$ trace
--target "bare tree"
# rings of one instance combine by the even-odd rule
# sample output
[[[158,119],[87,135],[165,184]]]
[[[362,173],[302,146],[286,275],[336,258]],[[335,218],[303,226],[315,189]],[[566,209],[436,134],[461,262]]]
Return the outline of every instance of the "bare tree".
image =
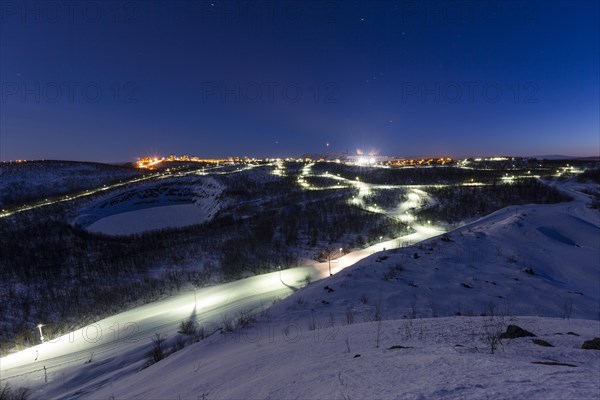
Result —
[[[149,353],[149,359],[150,363],[155,363],[165,358],[166,356],[166,342],[165,344],[166,338],[158,333],[156,333],[152,340],[152,347]]]

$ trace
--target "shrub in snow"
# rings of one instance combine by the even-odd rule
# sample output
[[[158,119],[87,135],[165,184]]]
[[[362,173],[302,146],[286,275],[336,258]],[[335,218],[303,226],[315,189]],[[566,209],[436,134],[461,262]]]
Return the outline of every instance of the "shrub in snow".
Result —
[[[360,298],[361,305],[362,304],[366,304],[368,303],[368,299],[365,293],[363,293]]]
[[[313,314],[311,314],[311,318],[309,319],[308,328],[311,332],[312,331],[316,329],[316,322],[315,315]]]
[[[24,387],[20,387],[14,390],[10,385],[6,384],[0,388],[0,400],[25,400],[29,398],[29,389]]]
[[[157,362],[165,358],[167,354],[166,353],[166,345],[165,341],[166,341],[165,337],[164,337],[157,332],[152,339],[152,346],[151,350],[148,355],[149,363],[152,364]]]
[[[253,311],[248,310],[245,310],[240,312],[236,321],[236,326],[242,328],[243,328],[248,326],[255,321],[255,314],[251,312]]]
[[[175,343],[172,347],[171,349],[171,353],[177,352],[178,351],[184,348],[186,345],[187,344],[185,339],[181,336],[177,336]]]
[[[350,325],[354,323],[354,313],[352,308],[349,304],[346,309],[346,321],[347,325]]]
[[[381,299],[375,306],[373,317],[373,321],[380,321],[384,318],[382,316],[382,312]]]
[[[232,332],[233,330],[233,323],[231,319],[225,313],[222,318],[222,331],[225,332]]]
[[[504,327],[504,324],[503,320],[496,320],[492,318],[489,323],[486,323],[483,328],[483,338],[484,342],[488,345],[492,354],[494,354],[498,347],[502,345],[502,331]]]
[[[178,331],[178,333],[179,333],[191,336],[196,334],[196,328],[195,321],[191,319],[190,319],[186,321],[181,321]]]
[[[305,285],[308,285],[312,282],[312,278],[308,273],[304,278]]]
[[[572,311],[573,305],[573,303],[571,299],[566,299],[563,305],[563,311],[562,309],[563,319],[570,319]]]
[[[399,264],[394,265],[389,267],[387,272],[384,274],[383,279],[385,281],[393,280],[397,278],[398,274],[403,271],[403,267]]]

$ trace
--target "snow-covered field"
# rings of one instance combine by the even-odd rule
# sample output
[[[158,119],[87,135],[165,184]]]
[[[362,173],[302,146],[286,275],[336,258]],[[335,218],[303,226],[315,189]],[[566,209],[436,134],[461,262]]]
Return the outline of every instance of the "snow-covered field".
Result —
[[[150,230],[182,227],[195,224],[199,224],[207,220],[207,216],[206,212],[193,204],[182,204],[180,205],[175,205],[155,207],[121,213],[106,217],[99,220],[87,227],[87,230],[98,233],[102,233],[112,235],[123,235],[139,233]]]
[[[589,198],[572,185],[565,188],[576,198],[570,203],[508,207],[447,234],[433,237],[441,232],[419,225],[416,234],[347,254],[331,264],[333,276],[328,278],[328,263],[295,268],[186,293],[120,314],[57,339],[0,359],[3,383],[30,387],[36,398],[326,398],[546,398],[597,398],[600,394],[600,351],[580,349],[582,342],[600,336],[600,214],[586,206]],[[216,334],[142,370],[153,334],[166,334],[168,345],[175,345],[179,321],[191,318],[211,332],[227,318],[234,319],[247,309],[257,312],[257,322],[228,334]],[[505,328],[508,323],[518,324],[556,347],[540,347],[527,338],[504,340],[494,355],[486,341],[491,329]],[[260,313],[274,298],[288,296],[265,311]],[[403,248],[405,243],[422,241],[415,246]],[[307,275],[314,282],[303,288]],[[533,364],[546,362],[570,365]]]
[[[304,326],[291,323],[285,326],[261,324],[238,332],[195,344],[122,381],[109,384],[84,398],[105,399],[203,399],[468,399],[594,399],[600,397],[600,351],[579,349],[583,340],[598,334],[598,321],[523,317],[506,319],[506,323],[518,324],[556,347],[542,347],[533,343],[531,338],[506,339],[499,350],[493,355],[485,342],[485,329],[493,322],[483,317],[455,317],[449,318],[384,321],[342,325],[311,331]],[[575,366],[546,365],[533,362],[559,362]],[[568,335],[569,331],[581,336]]]

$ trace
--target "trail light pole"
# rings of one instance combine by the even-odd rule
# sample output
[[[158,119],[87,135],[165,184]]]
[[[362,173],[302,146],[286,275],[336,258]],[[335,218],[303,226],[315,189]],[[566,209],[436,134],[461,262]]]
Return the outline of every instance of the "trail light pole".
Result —
[[[40,335],[40,339],[43,344],[44,341],[44,337],[42,331],[42,327],[45,325],[39,324],[38,323],[37,327],[39,330]]]
[[[331,267],[331,260],[332,252],[329,252],[328,255],[328,262],[329,272],[330,276],[332,276]],[[341,256],[343,252],[343,248],[339,248],[340,256]]]

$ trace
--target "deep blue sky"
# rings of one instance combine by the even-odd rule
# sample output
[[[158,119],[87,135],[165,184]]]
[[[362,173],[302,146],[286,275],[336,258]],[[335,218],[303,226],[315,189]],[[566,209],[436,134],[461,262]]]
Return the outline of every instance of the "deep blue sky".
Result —
[[[390,155],[528,155],[563,154],[584,156],[600,154],[599,121],[599,2],[375,2],[328,1],[318,2],[179,1],[157,2],[20,2],[4,0],[0,4],[0,158],[124,161],[146,154],[188,153],[204,156],[288,156],[309,152],[373,150]]]

